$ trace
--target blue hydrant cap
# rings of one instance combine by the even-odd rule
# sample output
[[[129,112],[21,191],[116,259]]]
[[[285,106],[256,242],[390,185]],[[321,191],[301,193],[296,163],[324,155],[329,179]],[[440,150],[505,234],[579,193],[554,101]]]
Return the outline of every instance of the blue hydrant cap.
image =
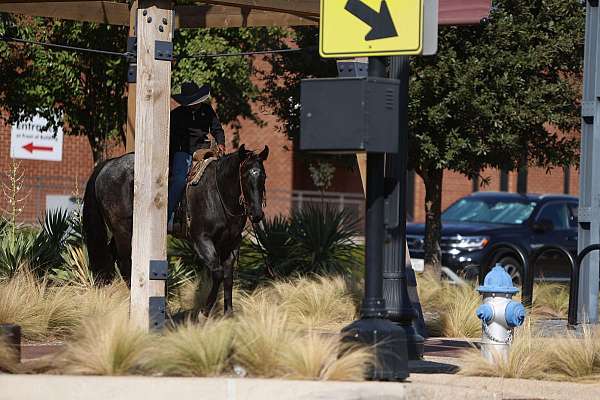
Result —
[[[502,265],[498,264],[485,276],[484,285],[478,287],[478,291],[481,293],[499,293],[514,294],[518,292],[517,288],[513,286],[512,278],[510,276],[505,270]]]
[[[522,325],[525,319],[526,312],[524,306],[519,302],[512,301],[506,306],[505,317],[506,321],[509,327],[513,328]]]
[[[494,312],[492,307],[488,304],[482,304],[477,308],[476,313],[477,317],[481,320],[487,323],[488,323],[492,320],[494,316]]]

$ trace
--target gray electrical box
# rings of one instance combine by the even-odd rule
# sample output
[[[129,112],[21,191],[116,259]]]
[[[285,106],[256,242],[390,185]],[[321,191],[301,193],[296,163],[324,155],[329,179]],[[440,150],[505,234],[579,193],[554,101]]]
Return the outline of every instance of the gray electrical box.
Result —
[[[301,124],[300,149],[310,151],[337,152],[348,152],[363,151],[379,153],[399,153],[399,94],[400,84],[399,80],[367,77],[369,78],[335,78],[303,80],[301,86]]]

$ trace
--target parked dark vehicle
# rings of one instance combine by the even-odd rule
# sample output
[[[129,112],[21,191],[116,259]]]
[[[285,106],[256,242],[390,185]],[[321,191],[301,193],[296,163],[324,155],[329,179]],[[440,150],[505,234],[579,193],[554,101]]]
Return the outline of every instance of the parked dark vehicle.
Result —
[[[524,279],[523,260],[528,258],[533,251],[545,245],[560,245],[568,249],[575,256],[577,252],[577,223],[578,201],[577,197],[562,195],[524,195],[502,192],[478,192],[460,199],[445,210],[442,215],[442,238],[440,246],[442,251],[442,265],[469,278],[476,278],[480,266],[487,261],[489,266],[498,262],[503,264],[515,283],[520,285]],[[411,257],[417,270],[421,267],[424,254],[424,224],[407,224],[407,239]],[[550,255],[542,265],[541,272],[546,279],[562,279],[568,277],[570,267],[559,257]]]

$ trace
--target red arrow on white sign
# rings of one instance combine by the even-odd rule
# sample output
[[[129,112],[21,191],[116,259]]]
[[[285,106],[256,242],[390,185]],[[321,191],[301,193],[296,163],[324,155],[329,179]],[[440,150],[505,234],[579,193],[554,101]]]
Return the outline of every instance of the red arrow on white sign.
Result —
[[[32,141],[26,145],[22,146],[22,148],[32,153],[35,151],[50,151],[50,152],[54,150],[53,147],[45,146],[35,146]]]

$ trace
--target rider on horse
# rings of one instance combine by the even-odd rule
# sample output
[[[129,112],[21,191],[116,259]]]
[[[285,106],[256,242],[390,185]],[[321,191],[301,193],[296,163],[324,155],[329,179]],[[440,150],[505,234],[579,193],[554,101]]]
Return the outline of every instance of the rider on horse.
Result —
[[[208,102],[210,98],[210,88],[207,84],[200,87],[192,82],[185,82],[182,86],[181,94],[172,97],[181,105],[171,112],[170,119],[170,170],[168,200],[168,230],[172,232],[175,212],[186,184],[187,175],[191,165],[193,155],[196,150],[210,148],[211,142],[209,134],[213,137],[217,144],[221,153],[225,153],[225,138],[223,129],[216,113]]]

